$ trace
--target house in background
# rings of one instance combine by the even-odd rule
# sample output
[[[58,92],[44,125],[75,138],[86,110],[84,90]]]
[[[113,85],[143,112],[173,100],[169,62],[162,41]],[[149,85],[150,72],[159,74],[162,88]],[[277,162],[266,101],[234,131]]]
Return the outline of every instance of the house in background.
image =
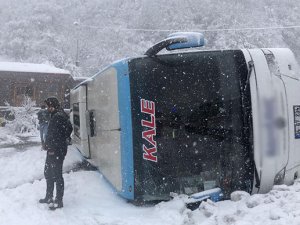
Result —
[[[12,106],[21,106],[22,103],[25,97],[29,97],[36,102],[36,106],[40,106],[48,96],[56,96],[65,108],[69,108],[69,94],[70,90],[76,84],[69,71],[42,64],[21,63],[11,62],[0,62],[0,106],[5,106],[5,102],[7,102]]]

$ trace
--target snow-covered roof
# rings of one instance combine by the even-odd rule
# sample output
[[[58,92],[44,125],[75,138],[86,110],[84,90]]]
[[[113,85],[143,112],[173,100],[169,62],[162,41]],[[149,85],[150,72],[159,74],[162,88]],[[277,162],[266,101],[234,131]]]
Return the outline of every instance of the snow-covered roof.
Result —
[[[66,70],[60,69],[53,66],[48,65],[44,64],[23,63],[15,62],[0,62],[0,71],[19,72],[23,72],[40,73],[44,73],[63,74],[70,74],[70,72]]]
[[[76,81],[79,80],[79,81],[88,79],[90,77],[74,77],[72,78]]]

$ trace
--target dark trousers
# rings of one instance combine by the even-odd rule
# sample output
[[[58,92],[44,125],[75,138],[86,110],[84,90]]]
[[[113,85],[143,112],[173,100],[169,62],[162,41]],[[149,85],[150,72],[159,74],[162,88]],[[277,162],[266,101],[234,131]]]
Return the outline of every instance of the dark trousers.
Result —
[[[64,178],[63,180],[62,172],[64,157],[58,157],[54,155],[49,155],[47,154],[44,172],[45,177],[47,186],[46,191],[46,198],[53,198],[54,184],[56,184],[56,200],[58,201],[62,201],[64,193]]]

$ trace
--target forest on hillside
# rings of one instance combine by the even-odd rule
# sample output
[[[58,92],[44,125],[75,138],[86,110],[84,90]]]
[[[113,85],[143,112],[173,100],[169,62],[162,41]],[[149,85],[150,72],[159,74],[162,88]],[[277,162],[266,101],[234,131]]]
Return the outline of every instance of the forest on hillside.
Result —
[[[57,67],[70,70],[74,76],[90,76],[114,61],[122,58],[140,55],[155,43],[164,38],[170,33],[178,31],[195,31],[202,32],[207,40],[207,44],[203,49],[216,49],[270,47],[289,47],[295,54],[300,62],[300,0],[248,0],[244,1],[234,0],[150,0],[46,0],[0,0],[0,61],[10,61],[53,64]]]

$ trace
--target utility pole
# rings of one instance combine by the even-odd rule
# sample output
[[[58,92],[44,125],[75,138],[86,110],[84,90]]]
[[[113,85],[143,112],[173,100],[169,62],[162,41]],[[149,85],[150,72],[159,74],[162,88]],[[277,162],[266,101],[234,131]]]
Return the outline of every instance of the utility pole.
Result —
[[[79,64],[79,23],[80,22],[76,21],[72,24],[74,24],[76,28],[76,57],[75,64],[78,68]]]

